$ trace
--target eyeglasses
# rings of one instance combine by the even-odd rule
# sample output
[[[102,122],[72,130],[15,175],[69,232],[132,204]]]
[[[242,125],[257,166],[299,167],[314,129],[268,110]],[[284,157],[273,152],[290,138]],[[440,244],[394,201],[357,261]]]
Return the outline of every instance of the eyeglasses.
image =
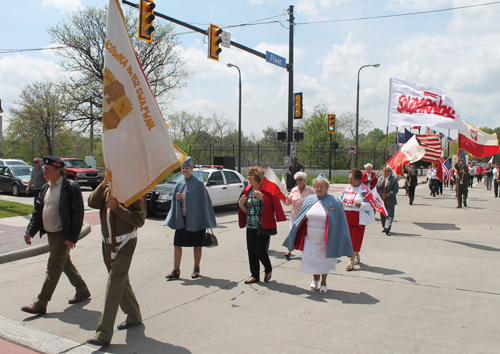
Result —
[[[299,181],[304,181],[304,179],[296,179],[297,183]]]
[[[33,161],[34,164],[36,164],[40,163],[40,161]]]

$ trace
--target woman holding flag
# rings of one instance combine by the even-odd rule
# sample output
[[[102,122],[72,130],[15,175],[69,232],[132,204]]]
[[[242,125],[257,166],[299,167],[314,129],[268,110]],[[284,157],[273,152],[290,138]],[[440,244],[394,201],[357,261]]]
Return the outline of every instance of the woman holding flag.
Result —
[[[350,185],[345,187],[340,198],[347,218],[350,236],[354,253],[354,257],[349,257],[350,261],[346,266],[346,271],[352,271],[355,265],[360,263],[360,257],[359,253],[361,248],[366,225],[370,224],[375,221],[373,208],[367,200],[365,200],[365,196],[371,193],[370,189],[366,185],[361,182],[362,176],[361,169],[355,168],[350,171],[349,178]]]
[[[264,281],[267,282],[271,279],[272,273],[272,268],[268,253],[268,249],[271,235],[276,235],[277,231],[277,226],[276,222],[287,220],[282,208],[280,201],[276,193],[272,194],[266,190],[266,186],[279,188],[276,183],[280,184],[278,180],[274,181],[266,181],[262,186],[261,183],[264,177],[264,172],[262,168],[258,166],[248,167],[247,176],[249,184],[244,190],[238,204],[238,216],[240,228],[246,228],[246,235],[247,247],[251,276],[245,283],[250,284],[260,282],[260,262],[264,265],[265,273]]]

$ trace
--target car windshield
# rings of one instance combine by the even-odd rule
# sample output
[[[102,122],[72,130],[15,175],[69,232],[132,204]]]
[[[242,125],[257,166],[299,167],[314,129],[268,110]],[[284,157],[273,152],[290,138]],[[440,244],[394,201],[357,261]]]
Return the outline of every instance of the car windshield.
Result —
[[[31,175],[31,168],[27,166],[21,166],[17,167],[11,167],[11,170],[14,175],[17,176]]]
[[[30,166],[27,163],[21,160],[5,160],[5,164],[8,165],[23,165]]]
[[[200,181],[205,182],[205,177],[209,175],[209,173],[208,172],[200,171],[197,170],[192,172],[192,175],[199,179]],[[183,176],[184,175],[180,172],[174,176],[167,181],[166,183],[171,184],[176,184]]]
[[[64,160],[66,167],[73,168],[87,168],[87,167],[86,163],[82,160]]]

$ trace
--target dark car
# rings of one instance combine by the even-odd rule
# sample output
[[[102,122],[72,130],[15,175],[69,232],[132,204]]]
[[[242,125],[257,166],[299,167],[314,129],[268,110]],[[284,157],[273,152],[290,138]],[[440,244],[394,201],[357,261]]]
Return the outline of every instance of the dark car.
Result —
[[[5,192],[11,192],[15,196],[19,196],[22,192],[23,194],[31,178],[32,167],[25,165],[17,165],[7,166],[3,165],[5,166],[0,166],[0,191]],[[30,188],[30,192],[33,192],[33,184]]]
[[[17,159],[0,159],[0,166],[2,166],[9,165],[7,166],[14,165],[22,165],[29,166],[29,164],[21,160]]]
[[[94,189],[103,181],[103,175],[101,171],[92,168],[86,164],[83,160],[76,158],[61,158],[65,164],[66,172],[65,176],[69,179],[71,179],[78,183],[81,186],[88,186]]]
[[[211,198],[213,206],[232,205],[236,205],[244,188],[249,183],[243,176],[236,171],[216,166],[195,166],[192,174],[205,184]],[[147,203],[147,207],[148,213],[162,212],[166,213],[170,210],[173,191],[177,182],[183,177],[182,173],[178,173],[170,179],[164,184],[157,185],[151,192],[146,194],[145,198]]]

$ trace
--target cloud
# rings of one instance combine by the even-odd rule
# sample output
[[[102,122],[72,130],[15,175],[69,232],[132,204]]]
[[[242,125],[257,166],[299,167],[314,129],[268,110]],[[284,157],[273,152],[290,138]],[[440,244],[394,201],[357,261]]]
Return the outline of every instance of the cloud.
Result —
[[[83,8],[83,6],[81,2],[81,0],[42,0],[41,4],[44,9],[45,10],[49,9],[52,7],[54,7],[58,9],[62,12],[72,12],[78,10],[79,8]]]

